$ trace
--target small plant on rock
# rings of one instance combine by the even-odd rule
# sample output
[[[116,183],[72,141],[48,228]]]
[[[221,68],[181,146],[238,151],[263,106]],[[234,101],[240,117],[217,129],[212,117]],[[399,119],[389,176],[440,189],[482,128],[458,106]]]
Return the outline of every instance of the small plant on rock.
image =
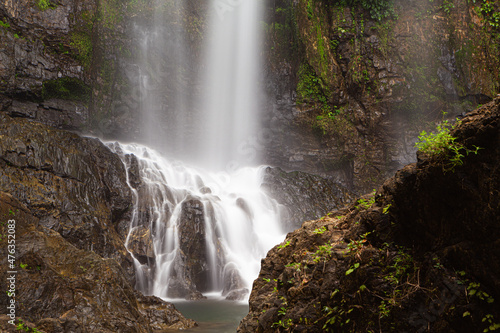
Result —
[[[432,158],[439,158],[447,161],[446,165],[443,167],[444,171],[454,171],[455,167],[463,165],[464,152],[466,154],[472,153],[477,154],[480,148],[475,145],[473,150],[466,148],[463,144],[456,142],[456,138],[452,136],[450,132],[456,126],[452,126],[448,121],[444,121],[443,123],[437,126],[437,133],[427,133],[426,131],[422,131],[418,138],[418,142],[414,145],[422,152]]]

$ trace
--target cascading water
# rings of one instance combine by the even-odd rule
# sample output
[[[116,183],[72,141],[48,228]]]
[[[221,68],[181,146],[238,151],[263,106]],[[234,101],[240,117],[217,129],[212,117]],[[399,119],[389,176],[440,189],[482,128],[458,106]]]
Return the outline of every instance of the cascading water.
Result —
[[[216,292],[229,299],[243,299],[247,297],[253,280],[258,276],[260,261],[269,249],[285,238],[280,223],[279,205],[260,190],[262,167],[240,167],[257,163],[256,154],[265,138],[263,134],[258,135],[259,104],[257,83],[259,76],[259,22],[261,1],[249,0],[213,0],[205,54],[207,62],[200,66],[206,69],[200,80],[200,101],[190,102],[188,87],[172,89],[171,80],[183,80],[184,74],[172,75],[189,67],[183,42],[182,19],[184,14],[183,0],[169,0],[165,16],[157,15],[152,29],[136,26],[136,35],[140,41],[140,59],[136,76],[132,82],[140,91],[140,109],[144,122],[144,142],[160,150],[168,159],[153,149],[137,144],[109,143],[110,147],[121,156],[128,170],[129,182],[135,196],[135,205],[126,245],[136,261],[137,288],[146,294],[153,294],[161,297],[197,299],[207,292]],[[187,160],[199,167],[189,167],[173,160]],[[165,19],[175,20],[174,29],[165,23]]]
[[[112,143],[110,147],[121,156],[128,169],[129,181],[135,197],[135,206],[126,245],[135,257],[148,257],[136,261],[138,288],[146,293],[169,298],[185,297],[198,298],[201,292],[219,291],[230,299],[240,299],[247,295],[252,282],[258,275],[261,260],[269,249],[283,239],[284,235],[279,223],[279,205],[260,190],[260,178],[264,167],[241,168],[233,173],[212,173],[186,166],[178,162],[168,161],[153,150],[141,145]],[[137,251],[132,242],[139,243],[143,251]]]

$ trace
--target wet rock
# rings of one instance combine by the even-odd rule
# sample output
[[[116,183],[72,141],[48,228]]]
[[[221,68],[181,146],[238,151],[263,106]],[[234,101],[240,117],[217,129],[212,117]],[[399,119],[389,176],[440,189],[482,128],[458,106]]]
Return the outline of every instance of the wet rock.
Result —
[[[250,291],[246,288],[244,288],[240,289],[232,290],[227,294],[225,299],[231,301],[240,301],[245,300],[248,295]]]
[[[152,240],[150,229],[143,226],[140,226],[133,229],[128,236],[128,249],[132,254],[141,264],[145,264],[151,261],[155,257],[153,241]]]
[[[244,297],[244,284],[242,279],[235,265],[230,263],[226,265],[224,269],[223,276],[223,283],[224,283],[222,292],[222,296],[226,296],[226,299],[230,299],[234,300],[235,297],[238,298],[238,295]],[[246,292],[248,293],[248,289]]]
[[[314,219],[322,216],[333,209],[340,208],[352,201],[352,195],[348,190],[334,181],[323,177],[302,172],[286,172],[278,168],[273,168],[269,167],[266,170],[262,186],[277,202],[286,207],[287,214],[283,218],[285,226],[288,230],[293,230],[299,227],[304,220]]]
[[[128,277],[133,282],[134,274],[131,259],[124,246],[124,236],[117,233],[116,226],[129,219],[127,213],[132,204],[131,192],[127,184],[123,165],[119,158],[115,155],[97,139],[83,138],[71,133],[53,129],[44,125],[19,118],[12,118],[0,113],[0,190],[11,194],[20,200],[31,209],[42,225],[57,232],[73,245],[82,250],[92,251],[106,258],[116,258],[125,269]]]
[[[127,171],[128,172],[129,182],[132,187],[136,189],[140,186],[142,182],[140,176],[139,166],[137,157],[133,154],[129,154],[125,157],[129,164],[129,167]]]
[[[148,321],[152,329],[157,330],[184,330],[198,325],[193,320],[185,318],[180,312],[176,310],[174,305],[166,302],[157,297],[151,296],[144,296],[136,293],[139,311],[141,312]]]
[[[22,266],[17,269],[16,282],[16,318],[28,323],[32,323],[43,332],[82,332],[90,330],[97,332],[150,332],[154,329],[164,329],[168,328],[185,329],[195,325],[192,321],[184,319],[173,306],[156,298],[137,295],[127,280],[125,272],[115,260],[103,258],[95,253],[78,249],[63,238],[60,234],[41,225],[38,220],[26,206],[8,194],[0,191],[0,216],[15,219],[16,249],[16,266]],[[3,237],[0,243],[1,265],[7,268],[7,239]],[[10,302],[10,298],[5,292],[0,297],[0,304],[5,308]],[[0,275],[4,281],[7,277],[7,270],[1,270]],[[6,225],[1,223],[2,235],[6,232]],[[0,324],[5,327],[5,321]]]
[[[186,270],[190,272],[189,276],[199,292],[207,291],[209,287],[209,282],[207,255],[204,211],[203,204],[198,199],[185,200],[182,206],[182,215],[180,219],[179,229],[180,249],[185,256],[186,260]]]

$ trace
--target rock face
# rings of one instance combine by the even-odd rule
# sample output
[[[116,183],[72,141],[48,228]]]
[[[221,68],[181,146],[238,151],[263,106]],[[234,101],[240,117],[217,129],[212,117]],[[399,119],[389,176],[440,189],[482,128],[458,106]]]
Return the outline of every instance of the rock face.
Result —
[[[477,154],[463,154],[463,164],[455,167],[454,172],[448,171],[449,159],[419,155],[419,162],[405,167],[383,185],[375,195],[365,196],[349,207],[335,212],[320,220],[305,222],[301,229],[289,234],[283,244],[274,248],[263,261],[260,276],[254,283],[250,301],[250,312],[239,325],[238,332],[270,332],[283,331],[306,332],[332,331],[463,332],[480,332],[497,329],[500,325],[499,299],[500,255],[499,249],[500,233],[499,223],[500,101],[500,96],[492,102],[467,115],[452,133],[465,148],[482,147]]]
[[[80,29],[85,23],[81,17],[95,10],[96,1],[81,3],[69,0],[61,1],[45,9],[31,1],[20,1],[1,1],[0,6],[0,17],[3,23],[0,29],[0,42],[2,46],[0,53],[0,89],[1,111],[5,111],[13,116],[26,117],[61,128],[74,129],[81,129],[88,124],[89,118],[90,84],[88,63],[82,62],[83,53],[91,51],[89,32],[84,28]]]
[[[306,220],[317,219],[331,211],[342,207],[351,202],[352,197],[349,191],[332,180],[318,176],[297,171],[293,172],[286,172],[278,168],[274,168],[268,167],[262,185],[262,186],[277,202],[286,208],[282,218],[285,229],[290,231],[299,228],[302,222]]]
[[[371,3],[350,7],[337,2],[300,0],[278,0],[269,4],[266,50],[267,55],[265,84],[271,101],[264,126],[268,126],[271,140],[266,158],[267,163],[289,170],[299,170],[333,177],[352,190],[371,191],[404,165],[415,161],[416,150],[413,146],[419,132],[425,128],[427,122],[440,121],[443,111],[453,118],[463,112],[471,111],[479,103],[490,101],[500,90],[498,26],[490,23],[491,17],[485,5],[464,0],[452,0],[443,5],[439,3],[398,1],[380,1],[376,9],[367,10]],[[394,11],[384,12],[384,5],[390,6]],[[497,2],[494,6],[496,12],[500,9]],[[377,17],[385,13],[388,17]]]
[[[193,322],[185,319],[174,307],[156,298],[137,295],[126,278],[125,273],[115,260],[102,258],[94,252],[80,250],[68,242],[58,233],[40,225],[39,221],[28,208],[8,194],[0,191],[0,217],[15,220],[16,251],[15,255],[16,269],[16,317],[24,322],[34,323],[39,330],[46,332],[82,332],[90,330],[97,332],[150,332],[154,329],[185,328],[193,326]],[[7,239],[3,238],[1,251],[3,258],[1,264],[7,268]],[[4,293],[0,298],[0,303],[6,307],[10,301],[10,297]],[[0,275],[5,280],[9,275],[4,269]],[[2,224],[2,234],[7,234],[6,223]]]
[[[126,172],[122,161],[97,139],[82,138],[74,134],[20,118],[12,118],[0,113],[0,215],[3,220],[12,218],[16,220],[16,268],[18,272],[16,286],[17,316],[24,321],[32,323],[45,332],[81,332],[90,330],[98,332],[149,332],[154,329],[185,328],[193,326],[193,322],[185,319],[170,305],[153,297],[144,297],[134,292],[135,274],[130,255],[125,248],[125,225],[130,221],[129,210],[132,205],[131,193],[126,181]],[[7,238],[1,237],[2,266],[7,268]],[[134,249],[149,255],[147,243]],[[6,294],[1,294],[0,304],[7,306],[9,299]],[[2,221],[2,235],[7,235],[6,221]],[[2,270],[2,278],[7,279],[6,270]]]
[[[131,193],[126,181],[124,167],[119,158],[110,151],[97,139],[83,138],[67,132],[52,129],[44,125],[19,118],[11,118],[2,114],[0,126],[0,190],[11,194],[29,207],[35,216],[40,219],[40,224],[59,233],[67,240],[80,249],[87,251],[93,251],[103,257],[116,259],[128,273],[129,280],[133,281],[134,274],[130,258],[123,244],[124,237],[118,233],[118,226],[128,221],[127,211],[132,205]]]

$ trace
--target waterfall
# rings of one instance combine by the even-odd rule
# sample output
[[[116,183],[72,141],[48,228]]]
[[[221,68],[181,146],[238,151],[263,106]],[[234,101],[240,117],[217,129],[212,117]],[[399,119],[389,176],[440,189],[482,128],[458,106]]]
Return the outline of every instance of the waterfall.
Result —
[[[107,145],[121,157],[127,168],[129,186],[133,189],[135,203],[126,244],[135,259],[137,274],[137,288],[145,293],[167,298],[200,298],[202,293],[217,292],[229,299],[242,299],[247,297],[253,281],[258,275],[261,260],[271,247],[283,240],[284,234],[280,226],[279,205],[260,189],[261,177],[264,167],[251,167],[241,168],[232,173],[214,173],[187,166],[180,162],[167,160],[156,151],[140,144],[122,144],[114,142]]]
[[[126,245],[135,261],[137,276],[136,288],[145,293],[167,298],[199,299],[209,292],[219,293],[228,299],[238,300],[247,298],[252,282],[258,275],[261,260],[270,248],[285,238],[280,223],[279,205],[260,190],[262,167],[258,167],[258,152],[266,142],[266,132],[258,132],[259,104],[260,43],[259,38],[261,1],[249,0],[212,0],[207,20],[208,26],[204,40],[204,55],[199,65],[190,55],[186,41],[186,32],[189,16],[184,0],[154,1],[156,11],[152,22],[144,21],[135,24],[134,35],[138,45],[138,61],[131,71],[131,85],[139,99],[138,108],[142,121],[142,142],[147,145],[111,143],[107,144],[122,158],[127,170],[129,184],[133,191],[135,201]]]
[[[200,151],[199,156],[204,165],[213,168],[233,168],[250,163],[256,163],[254,152],[248,146],[248,142],[257,136],[259,113],[259,95],[258,87],[260,67],[260,48],[259,19],[261,15],[261,1],[251,0],[224,1],[220,0],[214,0],[213,5],[214,11],[210,18],[210,29],[205,47],[208,61],[201,85],[208,88],[202,96],[198,108],[202,112],[200,117],[205,125],[199,140]]]

